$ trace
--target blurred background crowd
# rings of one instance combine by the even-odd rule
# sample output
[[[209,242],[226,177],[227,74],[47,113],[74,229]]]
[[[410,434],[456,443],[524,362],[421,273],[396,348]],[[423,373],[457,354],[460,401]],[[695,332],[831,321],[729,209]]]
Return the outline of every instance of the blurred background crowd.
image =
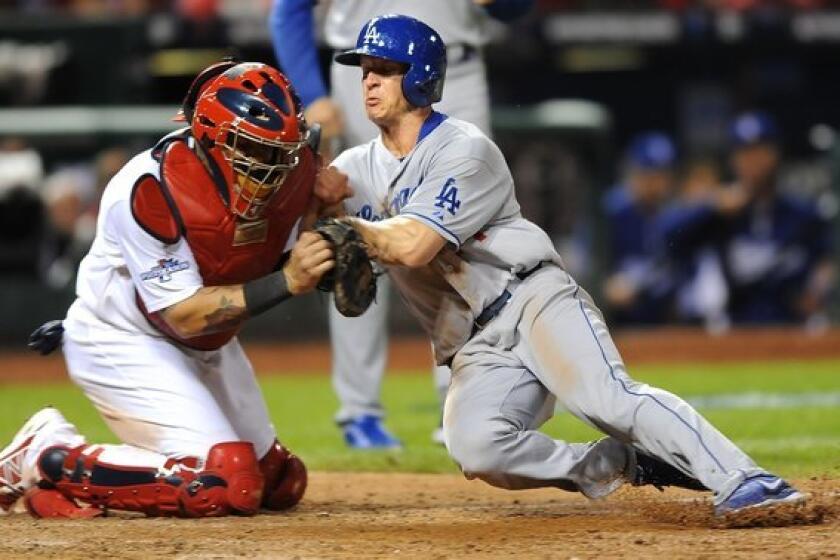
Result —
[[[532,13],[509,26],[499,26],[486,50],[495,135],[513,170],[525,215],[548,230],[573,272],[594,292],[617,326],[691,324],[719,333],[734,325],[797,324],[818,333],[837,320],[836,261],[840,183],[840,148],[835,127],[840,123],[840,0],[538,0]],[[72,298],[75,269],[93,237],[99,196],[112,175],[132,156],[176,125],[168,121],[195,73],[226,54],[275,64],[267,23],[271,0],[0,0],[0,298],[5,312],[0,319],[0,339],[16,341],[42,319],[58,317]],[[324,47],[320,58],[326,66],[331,53]]]

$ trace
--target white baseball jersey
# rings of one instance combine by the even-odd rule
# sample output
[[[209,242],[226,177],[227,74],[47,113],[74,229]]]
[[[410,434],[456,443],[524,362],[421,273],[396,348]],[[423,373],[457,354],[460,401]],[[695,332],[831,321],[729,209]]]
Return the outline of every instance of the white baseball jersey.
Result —
[[[150,174],[159,179],[159,162],[152,157],[150,149],[136,156],[118,173],[114,176],[104,191],[97,221],[97,233],[91,248],[81,263],[76,284],[77,300],[68,313],[73,319],[94,319],[120,330],[130,332],[141,332],[154,336],[164,336],[146,320],[137,307],[136,296],[138,292],[149,312],[158,311],[186,299],[195,293],[203,284],[194,256],[185,238],[172,245],[164,244],[143,230],[132,215],[130,197],[133,186],[141,175]]]
[[[212,445],[225,441],[250,440],[261,457],[273,444],[275,433],[253,371],[236,337],[214,351],[191,350],[169,339],[149,323],[137,307],[137,293],[151,313],[189,298],[204,285],[194,255],[184,238],[170,246],[154,238],[140,227],[131,212],[130,195],[135,184],[144,174],[159,178],[159,164],[148,150],[134,157],[108,184],[101,201],[96,237],[80,267],[77,280],[77,297],[64,322],[63,349],[70,377],[89,397],[115,435],[125,443],[169,457],[204,456]]]
[[[138,331],[155,336],[165,336],[149,323],[137,307],[136,298],[138,293],[148,312],[155,312],[187,299],[204,285],[199,269],[192,251],[184,237],[174,244],[165,244],[142,229],[132,215],[130,197],[134,185],[141,176],[150,175],[160,179],[159,162],[152,157],[152,150],[148,150],[136,156],[111,179],[103,194],[97,221],[97,233],[89,252],[81,262],[76,284],[77,300],[69,312],[73,316],[84,314],[113,327],[130,332]],[[286,250],[290,249],[297,237],[295,229],[287,242]]]
[[[485,11],[471,0],[332,0],[325,22],[325,39],[330,46],[337,49],[348,49],[355,46],[359,32],[372,15],[389,14],[400,14],[412,16],[424,22],[437,31],[447,45],[461,43],[476,47],[484,45],[487,41],[487,24],[490,18]]]
[[[348,175],[355,195],[344,203],[347,213],[368,220],[379,220],[398,215],[416,220],[432,228],[450,243],[428,265],[418,270],[389,265],[388,272],[406,301],[434,342],[436,362],[443,364],[469,339],[475,318],[516,279],[516,273],[528,271],[546,260],[563,266],[547,234],[522,216],[515,195],[512,177],[502,154],[496,145],[474,125],[433,112],[422,128],[419,141],[409,155],[401,160],[389,152],[379,138],[342,153],[332,164]]]

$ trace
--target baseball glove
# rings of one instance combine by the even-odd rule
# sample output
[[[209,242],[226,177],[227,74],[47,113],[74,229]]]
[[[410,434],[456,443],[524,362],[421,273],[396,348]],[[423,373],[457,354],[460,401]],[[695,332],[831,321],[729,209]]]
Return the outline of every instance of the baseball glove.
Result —
[[[315,224],[314,231],[332,243],[336,267],[323,277],[317,288],[323,291],[333,291],[336,309],[343,315],[349,317],[356,317],[362,314],[374,300],[376,295],[376,275],[361,237],[351,224],[339,219],[329,218],[320,220]]]

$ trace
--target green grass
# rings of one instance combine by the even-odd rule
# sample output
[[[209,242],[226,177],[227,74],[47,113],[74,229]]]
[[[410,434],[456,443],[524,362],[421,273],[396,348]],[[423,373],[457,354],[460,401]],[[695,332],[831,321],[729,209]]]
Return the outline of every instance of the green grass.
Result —
[[[289,375],[263,377],[262,384],[273,418],[283,441],[305,458],[310,468],[321,470],[457,472],[444,450],[430,442],[430,433],[439,420],[430,373],[419,371],[386,376],[383,398],[388,414],[388,425],[406,444],[405,451],[386,453],[356,452],[346,450],[332,419],[337,404],[326,375]],[[703,411],[707,418],[764,466],[786,476],[799,477],[825,474],[840,477],[840,407],[775,409],[718,409]],[[816,361],[733,364],[678,364],[634,367],[632,373],[636,378],[672,391],[684,397],[749,392],[784,393],[840,393],[840,361]],[[108,442],[114,439],[80,391],[68,383],[49,385],[0,385],[0,441],[8,441],[23,421],[33,412],[46,404],[57,406],[91,441]],[[569,415],[560,413],[546,425],[543,430],[555,437],[571,441],[580,441],[598,437],[597,433]]]

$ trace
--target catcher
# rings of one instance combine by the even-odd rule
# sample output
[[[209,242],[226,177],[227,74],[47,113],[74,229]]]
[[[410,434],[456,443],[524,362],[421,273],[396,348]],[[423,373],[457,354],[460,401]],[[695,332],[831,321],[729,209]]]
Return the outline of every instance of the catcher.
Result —
[[[253,514],[261,508],[282,509],[295,505],[305,493],[307,478],[304,463],[279,443],[251,366],[236,336],[245,321],[291,297],[311,291],[335,264],[329,242],[306,229],[320,212],[349,195],[346,187],[322,188],[315,184],[317,131],[309,129],[301,116],[301,107],[285,76],[265,64],[224,62],[205,69],[194,81],[183,102],[181,117],[188,125],[132,159],[112,180],[103,194],[95,241],[79,268],[76,299],[62,323],[56,322],[37,331],[31,344],[45,353],[58,344],[63,332],[63,350],[71,379],[82,389],[124,445],[91,445],[52,407],[36,413],[0,454],[0,505],[7,510],[22,496],[29,512],[36,517],[86,517],[100,515],[105,508],[188,517]]]

